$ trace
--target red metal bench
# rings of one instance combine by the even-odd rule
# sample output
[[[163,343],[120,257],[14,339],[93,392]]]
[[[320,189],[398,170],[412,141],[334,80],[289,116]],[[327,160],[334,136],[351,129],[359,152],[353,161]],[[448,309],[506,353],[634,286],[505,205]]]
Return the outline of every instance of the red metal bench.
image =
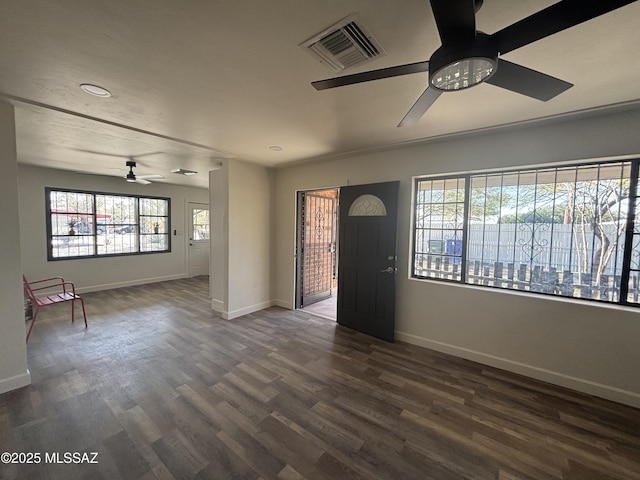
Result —
[[[83,299],[75,293],[75,285],[71,282],[66,281],[61,277],[55,277],[29,282],[23,274],[23,284],[29,303],[32,307],[32,320],[26,336],[26,341],[28,341],[40,308],[51,305],[67,302],[71,302],[71,319],[73,324],[74,320],[75,302],[80,301],[83,313],[85,328],[87,327],[86,313]],[[37,294],[34,292],[41,292]]]

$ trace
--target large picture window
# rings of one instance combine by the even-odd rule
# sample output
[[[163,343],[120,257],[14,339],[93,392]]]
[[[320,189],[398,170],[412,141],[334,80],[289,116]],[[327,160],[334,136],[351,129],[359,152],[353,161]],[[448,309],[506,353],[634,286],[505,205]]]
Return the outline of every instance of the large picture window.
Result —
[[[53,260],[111,255],[139,254],[153,252],[170,252],[170,198],[148,197],[46,188],[48,260]]]
[[[511,171],[479,173],[448,177],[417,178],[415,188],[412,277],[432,279],[615,303],[634,305],[640,304],[640,226],[636,220],[639,209],[637,195],[639,160]]]

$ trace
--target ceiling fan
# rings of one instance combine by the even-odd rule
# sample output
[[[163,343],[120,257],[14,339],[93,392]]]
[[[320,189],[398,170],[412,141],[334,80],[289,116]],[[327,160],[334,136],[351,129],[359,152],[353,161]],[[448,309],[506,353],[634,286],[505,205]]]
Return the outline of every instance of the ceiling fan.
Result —
[[[136,159],[140,157],[149,156],[164,153],[162,152],[152,152],[140,154],[133,156],[129,156],[121,154],[104,152],[100,151],[81,149],[74,149],[81,152],[90,154],[111,157],[120,157],[127,158],[126,165],[129,169],[128,173],[123,177],[129,182],[133,182],[141,184],[148,184],[153,183],[148,180],[159,179],[164,179],[165,177],[159,174],[143,175],[137,175],[132,171],[137,165]],[[114,174],[105,174],[90,172],[77,171],[76,173],[84,175],[94,175],[117,176]],[[109,168],[109,170],[116,170],[122,173],[122,168]],[[120,176],[123,174],[119,173],[116,175]]]
[[[563,0],[490,35],[476,30],[475,15],[482,5],[483,0],[430,0],[431,5],[442,44],[428,60],[312,82],[316,90],[321,90],[420,72],[429,72],[429,85],[401,121],[397,127],[415,124],[442,93],[466,89],[484,82],[543,101],[548,101],[574,85],[565,81],[505,60],[499,56],[629,4],[637,0]]]
[[[162,179],[166,178],[162,175],[157,174],[145,175],[135,175],[132,169],[136,167],[136,161],[132,160],[127,160],[126,165],[130,170],[124,178],[129,182],[133,182],[143,184],[151,184],[150,179]]]

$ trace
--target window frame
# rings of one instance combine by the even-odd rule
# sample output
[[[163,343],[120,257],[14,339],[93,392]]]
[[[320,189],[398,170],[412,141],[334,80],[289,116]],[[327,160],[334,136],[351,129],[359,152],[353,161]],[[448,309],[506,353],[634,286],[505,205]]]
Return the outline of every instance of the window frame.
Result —
[[[628,157],[586,162],[565,162],[554,164],[523,166],[511,168],[468,171],[460,174],[452,173],[440,175],[422,175],[413,177],[409,269],[409,278],[414,280],[439,282],[528,294],[549,296],[561,300],[595,302],[606,305],[640,308],[640,302],[629,301],[630,278],[631,272],[640,273],[640,266],[634,267],[632,260],[635,240],[637,252],[640,239],[640,224],[636,224],[636,212],[638,208],[640,163],[640,158]],[[471,202],[471,191],[474,178],[492,175],[501,175],[531,173],[538,173],[549,169],[580,168],[593,166],[604,167],[610,164],[621,164],[621,168],[629,167],[629,175],[622,178],[629,181],[629,187],[627,211],[621,220],[620,225],[624,225],[624,230],[620,236],[624,243],[619,252],[622,256],[622,265],[620,271],[620,279],[619,294],[616,300],[565,295],[540,291],[511,288],[506,286],[480,284],[469,281],[469,268],[468,255],[470,246],[469,237]],[[418,256],[426,254],[418,249],[418,230],[424,229],[424,225],[419,225],[418,207],[423,204],[419,202],[420,183],[427,181],[443,181],[452,179],[465,181],[464,218],[462,228],[462,251],[460,257],[460,279],[450,278],[442,278],[416,274],[419,267]],[[559,185],[557,179],[553,185]],[[483,220],[483,225],[489,224]]]
[[[171,198],[159,196],[117,193],[100,191],[90,191],[86,190],[51,187],[45,187],[46,248],[48,261],[58,261],[82,259],[115,257],[164,253],[170,253],[172,249],[171,232]],[[89,214],[93,217],[94,232],[87,234],[83,232],[82,236],[93,238],[93,249],[95,253],[91,254],[57,257],[53,255],[53,239],[59,236],[53,234],[52,216],[57,213],[52,211],[51,192],[57,192],[90,195],[93,208],[93,212]],[[136,251],[113,253],[98,253],[98,246],[99,236],[97,226],[96,196],[107,196],[131,198],[135,199],[135,225],[135,232],[136,237],[135,244]],[[141,199],[163,200],[167,202],[167,213],[166,217],[167,227],[167,249],[142,251],[140,203]],[[108,228],[104,235],[109,235]]]

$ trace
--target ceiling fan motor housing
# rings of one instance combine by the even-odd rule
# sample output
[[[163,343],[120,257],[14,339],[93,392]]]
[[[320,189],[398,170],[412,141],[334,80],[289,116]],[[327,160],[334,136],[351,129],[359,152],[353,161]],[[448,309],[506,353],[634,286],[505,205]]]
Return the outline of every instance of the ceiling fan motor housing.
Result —
[[[478,32],[472,44],[451,44],[443,45],[434,52],[429,61],[430,83],[434,88],[444,91],[460,90],[474,86],[487,80],[496,72],[498,63],[498,51],[488,35]]]
[[[134,182],[136,181],[136,177],[133,171],[133,169],[136,165],[135,161],[130,160],[126,162],[126,166],[129,167],[129,171],[125,177],[128,182]]]

